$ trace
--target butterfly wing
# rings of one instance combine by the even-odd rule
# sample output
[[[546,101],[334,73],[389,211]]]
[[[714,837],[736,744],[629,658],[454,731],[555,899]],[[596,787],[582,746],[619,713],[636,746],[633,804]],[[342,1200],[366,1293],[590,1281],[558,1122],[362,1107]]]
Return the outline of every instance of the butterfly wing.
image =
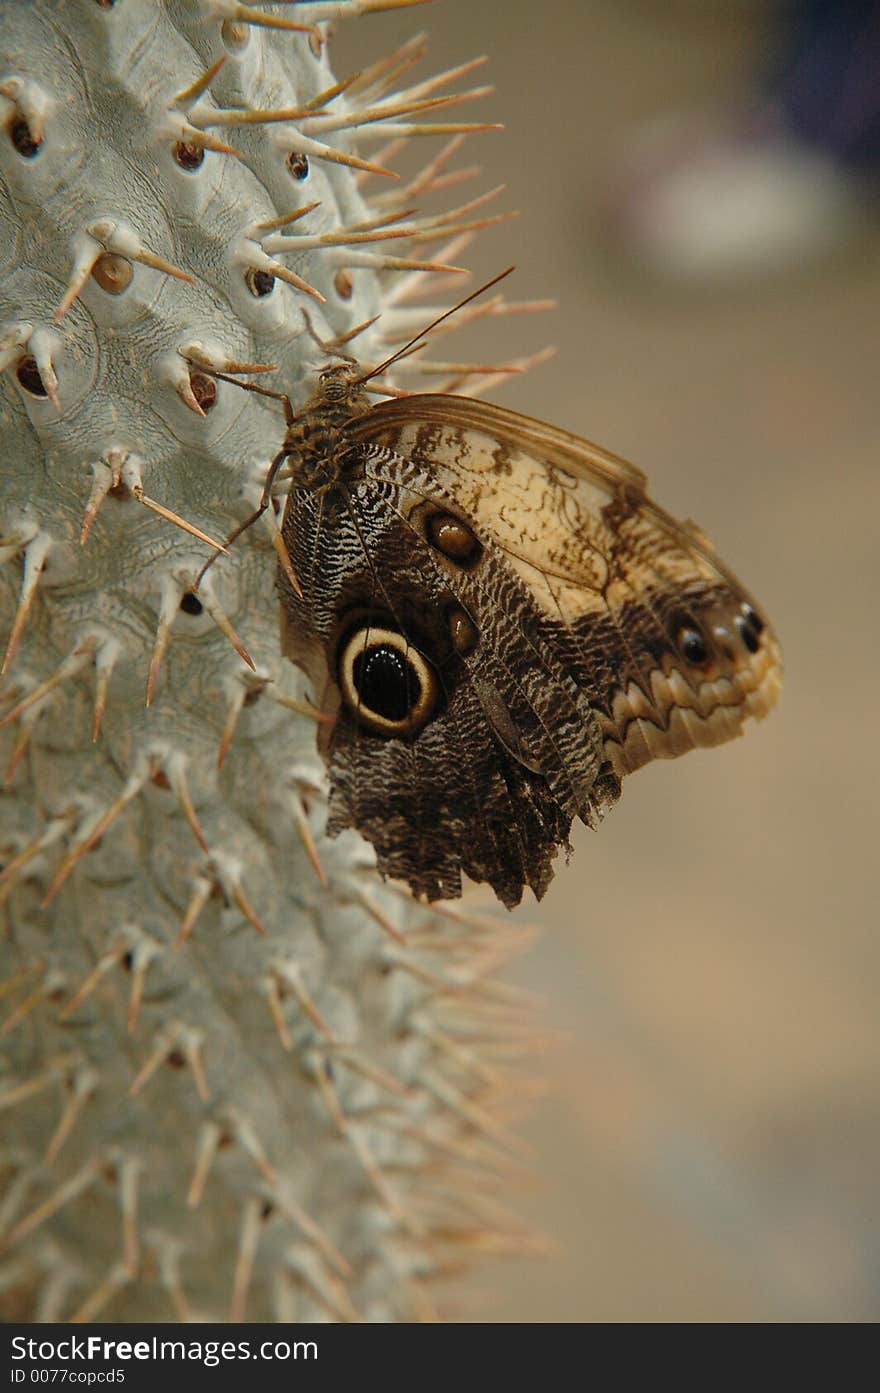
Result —
[[[751,597],[693,522],[679,522],[647,497],[645,476],[631,464],[581,438],[505,408],[456,396],[423,395],[379,404],[351,425],[353,435],[418,463],[457,500],[482,534],[492,536],[543,612],[577,641],[577,674],[602,725],[606,755],[617,774],[629,773],[654,758],[676,756],[696,747],[717,745],[741,733],[747,717],[764,717],[778,700],[782,677],[780,645]]]
[[[380,868],[430,899],[460,895],[460,872],[489,883],[507,905],[517,904],[526,884],[540,897],[552,878],[552,862],[576,815],[593,824],[618,795],[620,776],[649,760],[738,734],[746,714],[762,715],[774,701],[779,679],[778,649],[768,627],[704,540],[670,518],[646,498],[644,476],[630,465],[564,432],[494,406],[457,397],[420,395],[374,406],[345,425],[348,459],[343,478],[332,489],[293,488],[285,514],[283,536],[304,592],[300,598],[281,575],[284,651],[306,669],[334,722],[321,735],[331,783],[330,831],[355,826],[375,847]]]

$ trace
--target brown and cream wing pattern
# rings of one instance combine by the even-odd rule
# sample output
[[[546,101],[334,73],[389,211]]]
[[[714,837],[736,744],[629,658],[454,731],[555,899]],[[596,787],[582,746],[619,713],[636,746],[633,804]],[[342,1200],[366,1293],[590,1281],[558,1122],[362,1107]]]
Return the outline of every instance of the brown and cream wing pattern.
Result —
[[[456,396],[423,395],[377,405],[350,423],[351,437],[389,451],[419,469],[434,489],[449,497],[480,536],[491,539],[557,635],[571,673],[587,696],[602,733],[605,756],[616,774],[630,773],[653,758],[676,756],[693,748],[718,744],[740,734],[747,717],[762,717],[775,705],[781,686],[781,654],[775,635],[751,598],[694,524],[678,522],[646,496],[646,476],[627,462],[574,435],[503,408]],[[388,466],[378,458],[370,467],[379,476]]]

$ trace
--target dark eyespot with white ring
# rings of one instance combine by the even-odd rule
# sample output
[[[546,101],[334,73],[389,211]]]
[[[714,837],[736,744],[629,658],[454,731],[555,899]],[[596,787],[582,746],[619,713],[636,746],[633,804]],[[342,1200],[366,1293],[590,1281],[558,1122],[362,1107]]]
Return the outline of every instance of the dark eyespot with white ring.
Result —
[[[700,666],[706,663],[709,657],[709,651],[704,638],[695,628],[684,626],[677,631],[676,644],[681,655],[689,665]]]
[[[425,521],[425,534],[430,545],[461,569],[469,570],[478,563],[483,553],[482,545],[468,526],[460,519],[451,513],[442,510],[429,513]]]
[[[340,688],[345,703],[361,727],[375,734],[390,738],[412,738],[425,726],[438,707],[441,687],[434,668],[420,652],[409,644],[402,633],[383,624],[363,624],[347,635],[339,649],[338,668]]]

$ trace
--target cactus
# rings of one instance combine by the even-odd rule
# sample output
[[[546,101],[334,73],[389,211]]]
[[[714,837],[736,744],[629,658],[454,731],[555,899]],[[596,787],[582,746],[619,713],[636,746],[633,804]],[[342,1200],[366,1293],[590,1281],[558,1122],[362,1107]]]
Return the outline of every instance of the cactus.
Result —
[[[212,547],[253,509],[284,428],[276,403],[210,375],[217,369],[303,397],[319,353],[299,311],[308,305],[317,333],[339,339],[378,315],[356,340],[359,357],[375,359],[431,315],[414,304],[484,219],[464,208],[400,222],[413,200],[456,180],[446,169],[471,123],[435,120],[435,109],[476,93],[445,91],[467,68],[419,83],[407,73],[423,49],[417,40],[343,84],[335,82],[327,58],[328,23],[413,0],[325,0],[259,9],[227,0],[28,0],[0,9],[0,393],[4,787],[0,801],[1,996],[0,1291],[12,1319],[409,1320],[431,1315],[430,1281],[469,1254],[524,1240],[490,1195],[512,1144],[497,1111],[513,1037],[523,1038],[522,1005],[490,977],[517,942],[516,930],[447,907],[422,907],[376,877],[370,851],[357,837],[323,838],[323,781],[305,680],[280,656],[275,592],[277,517],[264,516],[191,588]],[[398,139],[424,133],[452,136],[408,184],[384,177]],[[393,143],[373,161],[366,137]]]

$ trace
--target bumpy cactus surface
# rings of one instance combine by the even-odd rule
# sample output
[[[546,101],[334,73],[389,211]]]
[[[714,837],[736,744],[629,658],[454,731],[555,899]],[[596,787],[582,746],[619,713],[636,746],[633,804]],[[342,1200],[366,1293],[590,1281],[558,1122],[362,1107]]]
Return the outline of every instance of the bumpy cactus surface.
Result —
[[[217,369],[302,398],[321,356],[300,311],[308,306],[316,333],[330,340],[379,315],[353,347],[372,362],[431,315],[414,294],[437,284],[475,222],[464,209],[400,221],[400,215],[439,184],[466,124],[435,117],[443,84],[410,76],[417,43],[339,85],[327,62],[328,23],[408,0],[344,0],[258,7],[222,0],[23,0],[0,8],[0,578],[2,690],[0,1073],[0,1285],[8,1318],[408,1320],[430,1315],[430,1280],[471,1252],[517,1240],[485,1184],[509,1143],[495,1107],[503,1086],[494,1041],[519,1029],[517,1004],[486,980],[514,939],[450,908],[429,911],[375,877],[370,851],[355,836],[323,839],[323,778],[303,679],[278,653],[276,515],[264,516],[190,589],[213,546],[253,509],[284,428],[278,404],[211,375]],[[407,188],[383,176],[381,143],[430,132],[444,138]]]

